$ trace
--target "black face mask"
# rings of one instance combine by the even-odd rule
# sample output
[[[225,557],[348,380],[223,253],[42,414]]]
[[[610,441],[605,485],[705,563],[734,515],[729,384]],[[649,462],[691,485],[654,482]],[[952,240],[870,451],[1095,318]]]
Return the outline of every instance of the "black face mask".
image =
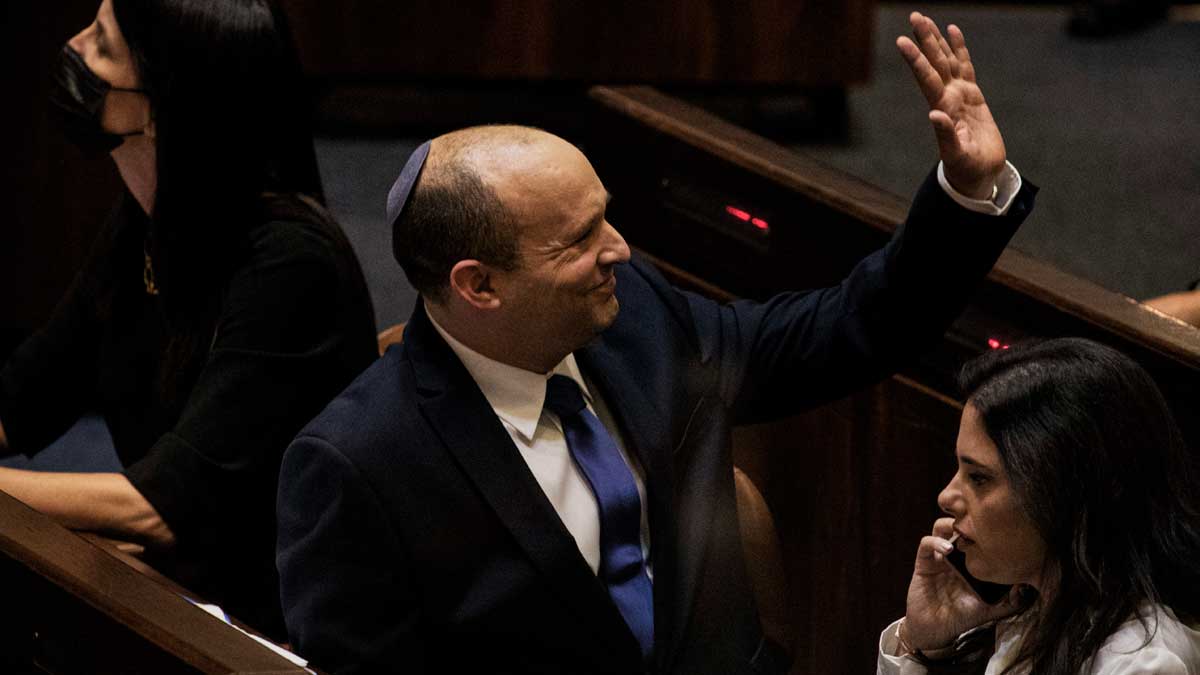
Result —
[[[94,73],[86,64],[81,55],[66,44],[60,54],[59,64],[50,96],[50,101],[62,123],[65,135],[87,155],[96,156],[106,154],[123,143],[125,137],[139,135],[142,131],[117,134],[105,130],[102,125],[102,115],[105,97],[110,90],[144,93],[141,89],[113,87]]]

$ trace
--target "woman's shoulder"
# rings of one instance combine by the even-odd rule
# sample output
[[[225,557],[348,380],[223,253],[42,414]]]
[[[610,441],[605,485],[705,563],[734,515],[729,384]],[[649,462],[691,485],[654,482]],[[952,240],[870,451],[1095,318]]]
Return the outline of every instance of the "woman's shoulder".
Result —
[[[1098,674],[1103,673],[1135,672],[1200,673],[1200,627],[1182,622],[1170,608],[1164,605],[1145,605],[1136,617],[1131,617],[1106,642],[1098,654],[1093,672]]]
[[[264,198],[262,218],[248,231],[249,264],[273,264],[281,262],[304,262],[347,263],[354,260],[352,249],[340,227],[328,212],[318,203],[305,195],[268,195]]]

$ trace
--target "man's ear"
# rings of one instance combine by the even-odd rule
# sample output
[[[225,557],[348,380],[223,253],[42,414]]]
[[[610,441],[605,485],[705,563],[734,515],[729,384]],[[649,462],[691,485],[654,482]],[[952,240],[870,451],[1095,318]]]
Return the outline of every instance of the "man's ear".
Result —
[[[477,309],[495,309],[500,306],[501,301],[492,284],[492,271],[490,267],[477,260],[462,260],[455,264],[451,271],[449,280],[450,292]]]

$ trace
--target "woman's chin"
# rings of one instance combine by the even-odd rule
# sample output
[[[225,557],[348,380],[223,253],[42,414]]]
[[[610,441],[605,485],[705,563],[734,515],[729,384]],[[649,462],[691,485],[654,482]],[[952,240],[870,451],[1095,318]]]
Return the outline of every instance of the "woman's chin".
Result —
[[[1005,575],[979,559],[968,552],[966,555],[966,568],[972,577],[980,581],[1001,584],[1010,584],[1014,582],[1005,579]]]

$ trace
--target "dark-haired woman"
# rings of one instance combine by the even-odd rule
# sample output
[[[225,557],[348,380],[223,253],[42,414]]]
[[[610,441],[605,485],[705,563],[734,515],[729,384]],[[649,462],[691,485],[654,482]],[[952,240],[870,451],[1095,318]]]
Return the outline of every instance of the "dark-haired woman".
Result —
[[[99,531],[145,544],[150,561],[192,589],[269,634],[282,635],[273,560],[275,487],[281,454],[295,433],[376,356],[373,313],[358,264],[342,232],[323,210],[313,149],[298,96],[299,72],[280,14],[266,0],[103,0],[94,22],[64,46],[54,97],[69,137],[86,151],[111,153],[126,189],[74,283],[47,325],[13,353],[0,375],[0,447],[8,454],[38,452],[89,410],[103,415],[123,470],[109,473],[39,472],[0,468],[0,488],[75,529]]]
[[[1082,339],[1060,339],[991,352],[967,365],[960,380],[967,397],[957,443],[958,472],[937,499],[946,514],[919,545],[904,618],[886,629],[880,639],[879,673],[972,672],[1054,675],[1144,673],[1200,674],[1200,635],[1194,622],[1200,615],[1200,479],[1163,398],[1150,376],[1129,358],[1107,347]],[[978,580],[1013,586],[995,605],[981,600],[946,558],[957,547],[965,556],[966,571]]]

